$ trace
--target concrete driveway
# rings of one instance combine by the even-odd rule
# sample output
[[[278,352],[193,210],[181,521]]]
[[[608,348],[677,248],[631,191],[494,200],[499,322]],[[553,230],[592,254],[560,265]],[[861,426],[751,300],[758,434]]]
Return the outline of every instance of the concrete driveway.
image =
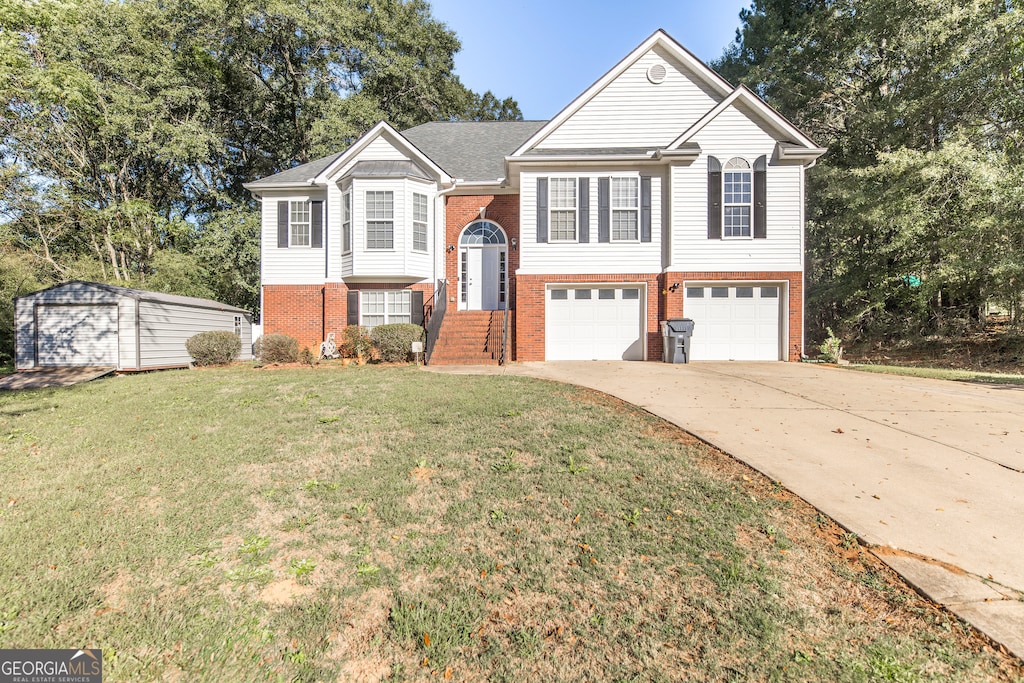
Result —
[[[997,387],[867,373],[808,364],[778,363],[697,363],[686,365],[614,362],[551,362],[509,365],[506,372],[572,383],[611,394],[672,422],[776,480],[876,547],[874,552],[918,588],[1024,658],[1024,564],[1024,387]]]

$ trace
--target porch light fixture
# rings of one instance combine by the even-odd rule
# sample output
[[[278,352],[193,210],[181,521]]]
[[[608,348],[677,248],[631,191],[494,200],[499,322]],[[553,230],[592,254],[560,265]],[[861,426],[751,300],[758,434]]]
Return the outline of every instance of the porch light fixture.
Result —
[[[510,241],[511,241],[511,246],[513,250],[516,250],[517,248],[518,241],[516,237],[512,237]]]
[[[446,251],[449,253],[454,252],[455,250],[455,245],[451,244],[450,243],[447,247]]]
[[[677,282],[672,284],[669,288],[669,290],[673,293],[677,291],[681,284]]]

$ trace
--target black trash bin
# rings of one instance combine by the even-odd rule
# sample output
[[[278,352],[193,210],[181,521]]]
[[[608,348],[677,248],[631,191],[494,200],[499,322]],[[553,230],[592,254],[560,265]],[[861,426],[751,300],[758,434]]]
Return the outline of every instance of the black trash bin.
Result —
[[[694,330],[695,322],[691,319],[685,318],[681,319],[670,319],[662,322],[663,344],[663,360],[667,363],[687,363],[690,355],[690,341]]]

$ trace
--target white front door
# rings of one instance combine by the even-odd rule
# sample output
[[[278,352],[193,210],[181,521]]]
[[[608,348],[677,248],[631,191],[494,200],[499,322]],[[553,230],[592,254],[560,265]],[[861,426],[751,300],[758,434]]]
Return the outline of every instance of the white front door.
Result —
[[[503,248],[466,248],[463,253],[465,267],[463,275],[466,279],[465,288],[465,308],[469,310],[499,310],[505,307],[502,294],[505,274],[501,266],[504,261],[505,253]]]

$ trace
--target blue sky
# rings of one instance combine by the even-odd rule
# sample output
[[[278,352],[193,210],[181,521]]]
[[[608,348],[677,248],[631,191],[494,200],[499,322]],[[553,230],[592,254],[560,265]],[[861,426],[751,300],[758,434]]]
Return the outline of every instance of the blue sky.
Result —
[[[465,85],[478,92],[492,90],[498,97],[516,97],[525,119],[550,119],[657,29],[661,28],[705,62],[718,58],[735,36],[741,9],[750,5],[750,0],[639,0],[612,2],[601,0],[430,0],[434,17],[448,25],[459,37],[464,48],[456,56],[456,71]]]

